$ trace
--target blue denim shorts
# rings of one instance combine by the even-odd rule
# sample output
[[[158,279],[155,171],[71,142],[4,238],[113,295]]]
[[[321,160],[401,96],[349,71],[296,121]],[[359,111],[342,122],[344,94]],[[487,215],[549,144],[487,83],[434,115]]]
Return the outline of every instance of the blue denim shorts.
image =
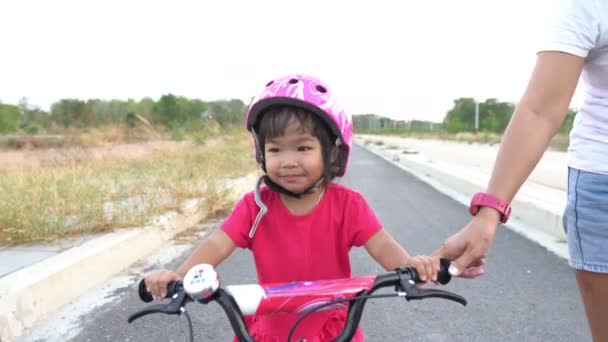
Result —
[[[568,186],[567,205],[563,217],[564,230],[567,236],[569,249],[569,263],[572,268],[594,272],[608,273],[608,175],[599,174],[568,168]]]

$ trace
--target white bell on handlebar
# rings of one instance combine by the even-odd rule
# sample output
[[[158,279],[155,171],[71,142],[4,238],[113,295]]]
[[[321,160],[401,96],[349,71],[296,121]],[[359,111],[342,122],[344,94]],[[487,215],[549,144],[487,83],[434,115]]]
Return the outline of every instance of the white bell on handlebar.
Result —
[[[184,291],[195,300],[200,301],[208,298],[213,295],[220,285],[219,277],[213,266],[209,264],[199,264],[192,267],[185,276],[183,281]]]

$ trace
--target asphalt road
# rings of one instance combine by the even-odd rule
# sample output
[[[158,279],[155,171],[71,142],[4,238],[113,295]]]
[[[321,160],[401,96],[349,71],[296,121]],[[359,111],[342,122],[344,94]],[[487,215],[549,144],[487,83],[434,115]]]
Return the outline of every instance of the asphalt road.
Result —
[[[402,299],[380,299],[368,302],[361,325],[368,341],[461,341],[465,342],[482,341],[590,341],[582,305],[579,299],[573,272],[565,261],[538,245],[503,227],[499,231],[489,256],[485,275],[475,280],[457,279],[444,288],[464,296],[470,302],[466,307],[438,299],[407,302]],[[129,325],[125,319],[143,305],[136,297],[135,286],[142,273],[160,266],[174,268],[186,257],[192,247],[192,241],[185,244],[177,240],[174,245],[118,276],[102,289],[97,289],[28,332],[18,341],[186,341],[187,322],[183,317],[157,315],[145,317]],[[413,254],[428,254],[435,250],[445,238],[468,222],[469,217],[464,206],[440,193],[392,164],[359,147],[355,147],[347,175],[339,181],[364,194],[388,231]],[[232,334],[228,323],[218,304],[192,305],[188,307],[195,329],[195,341],[230,341]],[[249,251],[238,250],[219,269],[223,284],[248,283],[255,282],[254,266]],[[354,275],[361,275],[382,272],[381,268],[360,248],[351,253]]]

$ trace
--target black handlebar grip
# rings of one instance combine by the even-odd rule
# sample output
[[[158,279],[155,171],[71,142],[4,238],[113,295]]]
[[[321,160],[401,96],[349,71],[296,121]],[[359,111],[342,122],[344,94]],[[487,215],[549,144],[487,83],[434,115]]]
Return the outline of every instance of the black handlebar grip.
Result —
[[[451,278],[451,274],[449,272],[449,268],[451,264],[449,260],[442,258],[440,260],[440,269],[437,276],[437,280],[440,284],[444,285],[450,282]]]
[[[443,285],[449,283],[452,277],[449,272],[449,268],[451,264],[449,260],[441,258],[440,261],[440,268],[437,275],[437,282]],[[410,274],[412,280],[416,283],[423,283],[416,268],[412,267],[408,267]]]
[[[145,283],[145,279],[142,279],[139,284],[138,289],[138,293],[139,297],[142,301],[147,303],[153,300],[152,296],[148,290]],[[165,298],[171,298],[179,289],[181,282],[177,281],[172,281],[167,284],[167,290]]]
[[[150,293],[147,289],[145,282],[145,279],[142,279],[139,284],[138,289],[138,293],[139,297],[142,301],[147,303],[152,301],[153,299],[152,295]]]

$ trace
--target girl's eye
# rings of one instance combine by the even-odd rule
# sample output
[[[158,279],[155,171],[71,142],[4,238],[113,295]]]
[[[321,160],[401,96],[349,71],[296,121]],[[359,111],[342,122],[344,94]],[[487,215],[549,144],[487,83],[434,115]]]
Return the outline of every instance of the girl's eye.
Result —
[[[311,147],[307,146],[300,146],[299,148],[298,146],[298,151],[308,151],[312,149]]]
[[[276,147],[270,147],[265,150],[269,153],[276,153],[280,150]]]

